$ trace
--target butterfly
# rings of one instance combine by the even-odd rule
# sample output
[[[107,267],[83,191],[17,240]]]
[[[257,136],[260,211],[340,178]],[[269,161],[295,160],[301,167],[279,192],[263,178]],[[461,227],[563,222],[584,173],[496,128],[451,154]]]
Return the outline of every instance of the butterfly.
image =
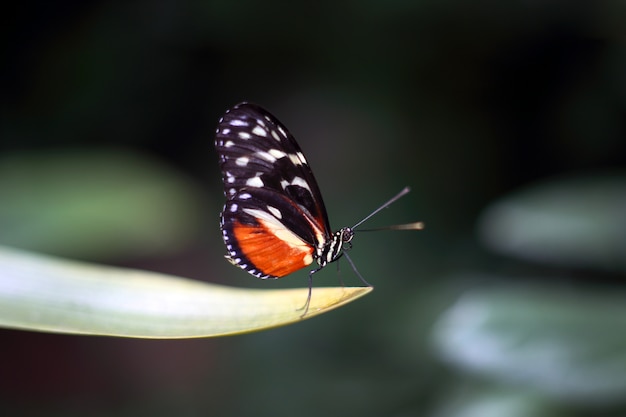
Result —
[[[410,191],[408,187],[354,226],[344,227],[333,233],[329,221],[320,190],[309,164],[295,138],[279,120],[265,109],[253,103],[243,102],[229,109],[218,122],[215,143],[221,168],[226,202],[221,213],[220,226],[228,254],[224,257],[234,265],[261,279],[277,279],[315,263],[317,267],[309,272],[309,290],[302,317],[306,315],[311,298],[313,275],[327,265],[344,255],[365,285],[370,286],[358,272],[344,250],[350,248],[357,226]],[[409,224],[389,227],[394,229],[417,230],[423,227],[421,221]]]

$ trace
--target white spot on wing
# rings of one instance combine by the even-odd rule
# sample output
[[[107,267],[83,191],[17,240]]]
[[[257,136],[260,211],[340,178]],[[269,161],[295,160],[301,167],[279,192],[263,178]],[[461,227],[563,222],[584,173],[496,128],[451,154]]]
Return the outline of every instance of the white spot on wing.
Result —
[[[223,146],[227,148],[230,147],[234,146],[234,142],[229,140],[224,143],[223,142]]]
[[[239,206],[235,203],[233,203],[230,207],[230,211],[234,213],[235,212],[237,211],[238,207]]]
[[[278,134],[275,130],[271,130],[271,134],[274,139],[280,142],[281,140],[280,136]]]
[[[280,150],[276,149],[272,149],[267,152],[277,159],[280,159],[286,156],[286,153]]]
[[[250,133],[246,132],[239,132],[238,134],[239,138],[246,140],[251,138],[251,137]]]
[[[296,154],[298,158],[301,162],[302,164],[306,164],[307,162],[303,154],[301,153],[303,152],[297,152]]]
[[[245,166],[248,164],[249,160],[249,158],[244,156],[237,158],[235,162],[237,166]]]
[[[270,162],[270,163],[274,163],[276,160],[276,159],[270,152],[260,151],[256,153],[257,156]]]
[[[239,197],[240,199],[245,200],[250,199],[252,197],[251,194],[247,193],[242,193]]]
[[[291,185],[299,186],[306,189],[310,192],[311,192],[311,190],[308,183],[303,179],[300,177],[293,177],[295,178],[291,181]]]
[[[248,123],[242,120],[238,119],[234,119],[229,122],[231,126],[248,126]]]
[[[294,165],[298,166],[302,165],[302,161],[300,159],[297,154],[290,154],[288,155],[291,161]]]
[[[268,211],[272,213],[276,218],[281,219],[282,219],[282,214],[279,209],[276,208],[268,205],[267,207]]]
[[[246,182],[247,187],[248,186],[255,187],[263,187],[264,185],[263,181],[262,180],[259,176],[249,178]]]
[[[259,136],[265,137],[267,136],[267,132],[266,131],[263,127],[256,125],[252,131],[252,133]]]

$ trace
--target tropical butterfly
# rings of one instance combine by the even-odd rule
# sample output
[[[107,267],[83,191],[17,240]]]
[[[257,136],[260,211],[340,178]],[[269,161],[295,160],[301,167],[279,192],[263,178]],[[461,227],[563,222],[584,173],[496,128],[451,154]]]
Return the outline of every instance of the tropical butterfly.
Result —
[[[357,271],[353,263],[344,250],[350,247],[356,227],[410,191],[408,187],[354,226],[341,228],[338,232],[332,232],[320,190],[306,158],[294,138],[280,121],[266,110],[255,104],[244,102],[229,109],[218,122],[215,144],[220,161],[225,195],[227,200],[221,214],[221,230],[228,253],[225,257],[234,265],[261,279],[278,279],[309,265],[316,261],[317,267],[309,272],[309,293],[303,309],[306,316],[311,297],[313,275],[328,264],[345,255],[359,277],[366,285],[371,286]],[[416,230],[423,228],[421,221],[409,224],[387,227],[391,229]]]

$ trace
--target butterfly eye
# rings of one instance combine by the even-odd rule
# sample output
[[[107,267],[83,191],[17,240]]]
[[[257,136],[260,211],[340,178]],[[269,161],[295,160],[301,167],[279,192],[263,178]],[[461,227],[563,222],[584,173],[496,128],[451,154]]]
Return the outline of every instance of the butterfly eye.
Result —
[[[350,243],[354,236],[354,232],[352,228],[348,227],[345,227],[341,229],[341,241],[344,243]]]

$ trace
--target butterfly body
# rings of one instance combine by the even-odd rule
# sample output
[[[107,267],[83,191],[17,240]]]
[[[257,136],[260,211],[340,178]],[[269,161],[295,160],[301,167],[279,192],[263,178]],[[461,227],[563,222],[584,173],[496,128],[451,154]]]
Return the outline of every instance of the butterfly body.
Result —
[[[243,102],[228,110],[219,121],[216,133],[215,147],[219,156],[226,202],[222,211],[220,226],[228,253],[226,257],[232,264],[261,279],[277,279],[315,263],[317,267],[309,272],[309,290],[302,317],[307,314],[312,292],[312,275],[344,254],[354,271],[365,285],[371,286],[359,273],[351,259],[344,250],[350,248],[356,228],[381,210],[387,207],[410,191],[407,187],[353,226],[343,228],[332,234],[321,193],[308,163],[295,139],[276,117],[258,105]],[[422,221],[383,228],[390,230],[420,230],[424,227]]]
[[[307,160],[294,138],[278,120],[266,110],[252,103],[240,103],[227,111],[218,124],[215,143],[220,160],[226,201],[221,216],[221,229],[228,253],[226,257],[231,263],[262,279],[274,279],[283,277],[316,262],[318,266],[312,273],[322,268],[340,257],[344,244],[349,243],[353,236],[352,230],[346,227],[332,234],[320,191]]]

